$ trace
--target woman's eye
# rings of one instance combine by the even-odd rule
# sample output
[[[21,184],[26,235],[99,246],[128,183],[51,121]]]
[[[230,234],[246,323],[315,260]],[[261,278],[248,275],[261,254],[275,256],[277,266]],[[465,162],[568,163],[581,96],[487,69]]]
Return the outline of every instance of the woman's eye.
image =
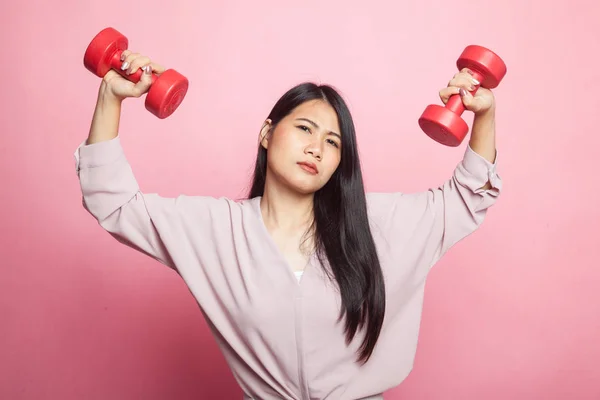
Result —
[[[337,143],[333,140],[329,139],[327,141],[331,144],[337,148],[338,147],[339,147]]]
[[[310,129],[307,126],[301,125],[300,124],[299,128],[305,131],[310,133]]]

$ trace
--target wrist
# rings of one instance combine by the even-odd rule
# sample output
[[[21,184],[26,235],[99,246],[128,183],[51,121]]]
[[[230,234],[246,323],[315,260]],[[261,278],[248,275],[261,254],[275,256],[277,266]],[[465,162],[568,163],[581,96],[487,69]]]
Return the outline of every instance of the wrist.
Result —
[[[491,107],[485,110],[478,113],[474,113],[474,118],[478,119],[482,119],[491,120],[495,119],[495,106],[491,106]]]
[[[107,83],[103,79],[98,92],[98,103],[101,104],[111,106],[120,106],[124,99],[114,94]]]
[[[475,115],[473,122],[472,130],[471,135],[474,139],[493,136],[495,133],[495,114],[494,110],[489,110]]]

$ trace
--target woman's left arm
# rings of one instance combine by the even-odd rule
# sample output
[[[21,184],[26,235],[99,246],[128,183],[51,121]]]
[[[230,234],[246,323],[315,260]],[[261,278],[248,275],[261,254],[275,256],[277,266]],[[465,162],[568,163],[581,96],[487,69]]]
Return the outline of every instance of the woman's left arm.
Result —
[[[469,147],[475,152],[491,163],[495,163],[497,153],[495,135],[495,115],[496,107],[494,95],[489,89],[479,87],[474,96],[470,93],[480,84],[477,80],[473,78],[471,71],[466,68],[455,75],[446,88],[440,90],[439,94],[443,103],[446,104],[452,95],[459,94],[466,109],[474,113],[474,118],[469,143]],[[492,187],[488,181],[482,189],[486,190]]]
[[[485,113],[477,115],[474,118],[472,131],[469,145],[473,151],[477,153],[491,163],[494,164],[496,160],[495,129],[495,110],[490,110]],[[492,188],[489,180],[482,189],[486,190]]]
[[[475,113],[469,142],[463,160],[455,170],[452,178],[439,188],[429,191],[429,205],[435,216],[429,244],[434,251],[433,262],[437,261],[450,247],[474,231],[482,224],[488,209],[496,202],[500,192],[502,182],[496,171],[497,156],[495,124],[496,103],[493,93],[485,88],[479,87],[475,94],[471,94],[479,83],[468,69],[463,69],[453,77],[448,86],[440,91],[440,97],[445,104],[453,94],[459,94],[466,109]]]
[[[400,193],[369,195],[371,210],[384,210],[378,216],[388,241],[401,250],[403,259],[422,259],[424,269],[420,269],[424,274],[455,244],[478,229],[483,222],[489,208],[495,204],[501,191],[502,181],[496,170],[497,164],[497,155],[495,139],[495,98],[489,89],[479,88],[474,96],[470,94],[478,84],[466,69],[456,74],[446,87],[438,93],[445,104],[452,95],[460,95],[466,109],[475,113],[470,139],[462,160],[456,167],[451,177],[440,186],[424,191],[410,194]]]

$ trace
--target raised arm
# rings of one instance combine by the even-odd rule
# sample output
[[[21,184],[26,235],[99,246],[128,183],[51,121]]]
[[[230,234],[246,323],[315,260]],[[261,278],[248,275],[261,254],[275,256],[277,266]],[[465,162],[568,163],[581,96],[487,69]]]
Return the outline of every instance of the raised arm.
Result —
[[[78,147],[75,153],[76,169],[80,182],[84,207],[99,223],[108,232],[121,242],[148,255],[173,269],[174,264],[155,226],[154,218],[158,218],[162,215],[175,212],[178,199],[163,198],[157,195],[142,193],[122,149],[118,133],[122,101],[128,97],[138,97],[147,91],[151,84],[150,73],[154,66],[160,73],[162,67],[149,61],[146,57],[132,56],[131,60],[124,60],[125,66],[130,68],[132,73],[143,66],[145,71],[137,85],[128,81],[112,70],[104,77],[100,86],[96,105],[87,140]]]
[[[474,113],[474,118],[471,136],[463,157],[454,170],[451,177],[441,185],[422,192],[409,194],[399,193],[370,195],[370,208],[377,226],[385,237],[393,258],[397,260],[412,260],[418,264],[417,270],[425,273],[455,244],[479,228],[483,222],[489,208],[496,203],[502,188],[502,181],[497,172],[497,152],[495,140],[495,103],[493,95],[489,90],[480,88],[474,98],[468,91],[474,83],[466,70],[460,72],[449,84],[447,88],[440,90],[440,96],[445,103],[452,94],[460,94],[466,108]]]
[[[496,171],[497,152],[496,145],[495,116],[496,107],[493,92],[484,88],[479,88],[474,97],[471,92],[479,82],[474,79],[468,69],[463,69],[449,82],[448,87],[440,90],[440,97],[445,104],[453,94],[459,94],[466,109],[473,112],[474,117],[470,140],[463,159],[454,172],[453,177],[438,189],[429,191],[430,204],[436,216],[433,231],[439,233],[439,238],[433,236],[435,250],[433,260],[437,261],[451,246],[472,232],[481,225],[488,208],[495,203],[501,188],[501,180]]]

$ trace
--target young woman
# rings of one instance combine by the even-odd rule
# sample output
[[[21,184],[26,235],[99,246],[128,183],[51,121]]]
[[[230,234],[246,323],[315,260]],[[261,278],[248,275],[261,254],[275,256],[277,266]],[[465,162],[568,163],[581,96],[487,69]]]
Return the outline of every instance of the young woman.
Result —
[[[477,84],[467,70],[459,71],[439,93],[444,104],[452,94],[460,94],[467,109],[475,114],[470,140],[463,157],[448,181],[439,187],[418,193],[364,193],[353,119],[342,97],[330,86],[304,83],[292,88],[277,101],[261,128],[254,177],[248,199],[240,201],[204,196],[179,196],[172,199],[142,192],[122,149],[118,134],[121,103],[125,98],[142,96],[149,89],[152,70],[160,74],[165,69],[144,56],[126,50],[122,68],[131,74],[141,68],[146,72],[136,85],[111,70],[101,83],[88,139],[79,146],[75,154],[85,208],[118,240],[174,269],[183,279],[199,305],[232,371],[248,399],[382,399],[383,392],[401,383],[410,372],[415,355],[425,283],[429,270],[450,247],[476,230],[500,193],[501,181],[496,172],[494,98],[491,92],[481,87],[473,98],[467,91]]]

